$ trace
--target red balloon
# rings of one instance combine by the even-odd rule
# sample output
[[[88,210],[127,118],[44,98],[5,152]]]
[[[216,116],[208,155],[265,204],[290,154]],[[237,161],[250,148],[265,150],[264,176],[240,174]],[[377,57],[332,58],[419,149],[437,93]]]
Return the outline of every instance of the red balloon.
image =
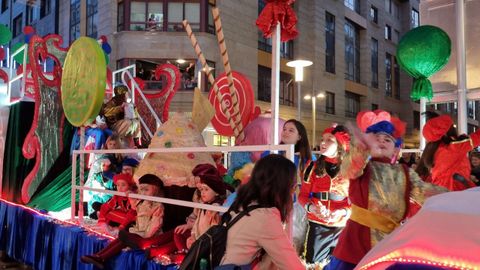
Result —
[[[0,60],[3,60],[5,57],[5,52],[3,48],[0,48]]]
[[[26,35],[33,34],[35,33],[35,29],[31,26],[25,26],[23,29],[23,33]]]
[[[254,96],[253,89],[247,77],[240,73],[235,71],[232,72],[234,84],[238,100],[239,113],[243,127],[245,127],[249,122],[254,111]],[[235,135],[229,121],[221,109],[221,104],[217,97],[212,87],[209,94],[209,101],[214,107],[216,112],[211,121],[214,128],[220,135],[227,136]],[[218,87],[222,98],[221,102],[225,104],[230,113],[231,116],[235,114],[226,75],[224,73],[215,80],[215,83]]]

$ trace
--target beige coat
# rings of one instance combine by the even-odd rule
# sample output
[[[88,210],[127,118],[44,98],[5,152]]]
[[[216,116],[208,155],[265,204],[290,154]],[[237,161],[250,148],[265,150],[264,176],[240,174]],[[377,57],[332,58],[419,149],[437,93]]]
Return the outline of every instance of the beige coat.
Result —
[[[244,216],[229,229],[225,254],[220,265],[230,264],[243,265],[251,263],[255,258],[259,250],[263,248],[266,252],[261,261],[255,269],[263,269],[274,270],[272,269],[290,270],[305,269],[295,251],[292,244],[284,231],[279,210],[275,208],[259,208],[251,211],[249,216]]]

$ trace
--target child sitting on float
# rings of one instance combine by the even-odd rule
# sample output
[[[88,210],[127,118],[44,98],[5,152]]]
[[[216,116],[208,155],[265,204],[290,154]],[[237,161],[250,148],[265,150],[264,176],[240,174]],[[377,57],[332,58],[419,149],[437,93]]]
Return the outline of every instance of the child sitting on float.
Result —
[[[99,223],[105,223],[112,227],[117,227],[121,230],[127,228],[131,224],[135,222],[136,216],[136,212],[132,208],[128,197],[122,196],[114,195],[110,200],[101,206],[99,214]],[[135,182],[134,182],[131,174],[118,174],[113,177],[113,181],[116,187],[117,191],[122,192],[126,192],[128,193],[135,190],[136,188]]]
[[[110,243],[105,248],[98,252],[91,255],[86,255],[81,257],[82,263],[93,264],[102,270],[105,266],[105,262],[110,258],[120,253],[122,249],[128,246],[137,249],[144,249],[159,243],[168,243],[165,239],[170,240],[172,236],[165,236],[162,230],[164,211],[164,207],[162,203],[152,201],[132,199],[132,207],[137,213],[135,225],[129,228],[129,231],[123,230],[119,230],[119,237]],[[152,196],[163,197],[164,191],[164,186],[162,180],[156,176],[151,174],[146,174],[139,178],[139,194],[147,196]],[[165,247],[169,250],[164,250],[167,254],[173,251],[174,247],[172,244],[171,247]]]
[[[195,209],[187,219],[187,223],[176,227],[174,231],[173,241],[174,240],[177,251],[182,254],[187,252],[187,251],[196,240],[212,226],[220,223],[220,217],[219,212],[200,209]],[[200,164],[195,167],[192,172],[193,175],[199,183],[197,185],[197,190],[201,203],[221,206],[226,199],[227,189],[231,189],[223,180],[215,166],[208,164]],[[155,257],[161,254],[164,254],[164,247],[150,249],[149,253],[149,257]]]

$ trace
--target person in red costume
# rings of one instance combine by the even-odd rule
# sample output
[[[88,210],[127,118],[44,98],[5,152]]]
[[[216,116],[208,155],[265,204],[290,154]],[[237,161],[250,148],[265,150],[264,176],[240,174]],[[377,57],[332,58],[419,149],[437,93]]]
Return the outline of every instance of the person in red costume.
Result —
[[[320,146],[321,156],[315,161],[310,163],[306,168],[304,180],[301,186],[299,197],[299,202],[304,207],[307,212],[308,224],[307,237],[305,243],[304,257],[307,263],[314,264],[325,265],[328,261],[331,254],[337,242],[339,235],[349,216],[350,209],[348,199],[348,180],[338,175],[343,155],[349,150],[350,136],[344,126],[337,126],[324,129]]]
[[[445,187],[453,191],[459,191],[476,186],[470,179],[471,166],[467,154],[476,147],[480,145],[480,129],[468,136],[464,135],[458,136],[454,123],[449,115],[441,115],[428,120],[423,129],[422,133],[427,142],[420,161],[420,168],[424,167],[428,169],[430,173],[429,181],[434,184]]]
[[[425,182],[411,169],[404,165],[396,162],[402,141],[401,137],[405,133],[406,125],[400,119],[393,117],[386,111],[377,110],[373,112],[369,111],[360,112],[357,116],[357,123],[361,131],[354,127],[349,128],[354,134],[350,150],[342,162],[341,175],[350,181],[348,197],[351,203],[351,215],[340,235],[331,260],[324,269],[328,270],[335,269],[353,269],[367,252],[380,241],[398,227],[407,214],[410,198],[421,205],[428,197],[448,191],[447,189]]]
[[[136,216],[136,211],[132,209],[130,202],[128,197],[114,195],[110,200],[101,206],[99,214],[99,218],[98,222],[101,223],[103,222],[110,226],[115,227],[119,227],[119,229],[125,229],[130,224],[135,222]],[[123,174],[118,174],[113,177],[113,181],[116,187],[118,192],[130,192],[136,187],[131,174]]]

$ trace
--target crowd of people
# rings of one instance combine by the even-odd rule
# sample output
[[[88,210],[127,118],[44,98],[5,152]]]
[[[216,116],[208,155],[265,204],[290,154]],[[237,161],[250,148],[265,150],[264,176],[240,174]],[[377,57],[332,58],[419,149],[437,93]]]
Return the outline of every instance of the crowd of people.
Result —
[[[371,248],[415,214],[427,198],[444,192],[464,190],[480,184],[480,153],[473,150],[480,145],[480,131],[467,135],[458,135],[449,115],[431,115],[422,132],[427,142],[423,155],[409,154],[400,155],[406,124],[383,110],[360,112],[356,124],[334,125],[324,130],[320,139],[317,154],[312,154],[305,127],[300,121],[292,119],[285,122],[281,134],[281,144],[294,144],[296,155],[293,163],[281,154],[264,153],[251,169],[234,182],[225,180],[232,178],[221,165],[199,164],[191,171],[198,188],[191,201],[205,204],[230,206],[228,214],[234,217],[252,205],[259,205],[229,228],[224,256],[220,263],[221,269],[233,269],[237,265],[242,269],[353,269]],[[214,225],[221,224],[221,213],[195,208],[184,223],[166,231],[162,227],[165,216],[162,203],[133,199],[122,196],[109,196],[105,198],[93,198],[88,202],[92,217],[118,230],[118,238],[96,253],[82,257],[82,261],[102,268],[107,260],[127,246],[144,250],[149,258],[163,256],[179,264],[197,239]],[[144,175],[135,183],[132,176],[138,161],[131,157],[123,157],[122,161],[111,155],[101,157],[101,170],[91,178],[106,189],[152,196],[164,196],[163,180],[151,174]],[[293,216],[304,225],[304,231],[294,230],[293,237],[301,240],[292,242],[285,230],[284,224]],[[105,149],[116,148],[110,144],[115,135],[111,135],[105,142]]]

